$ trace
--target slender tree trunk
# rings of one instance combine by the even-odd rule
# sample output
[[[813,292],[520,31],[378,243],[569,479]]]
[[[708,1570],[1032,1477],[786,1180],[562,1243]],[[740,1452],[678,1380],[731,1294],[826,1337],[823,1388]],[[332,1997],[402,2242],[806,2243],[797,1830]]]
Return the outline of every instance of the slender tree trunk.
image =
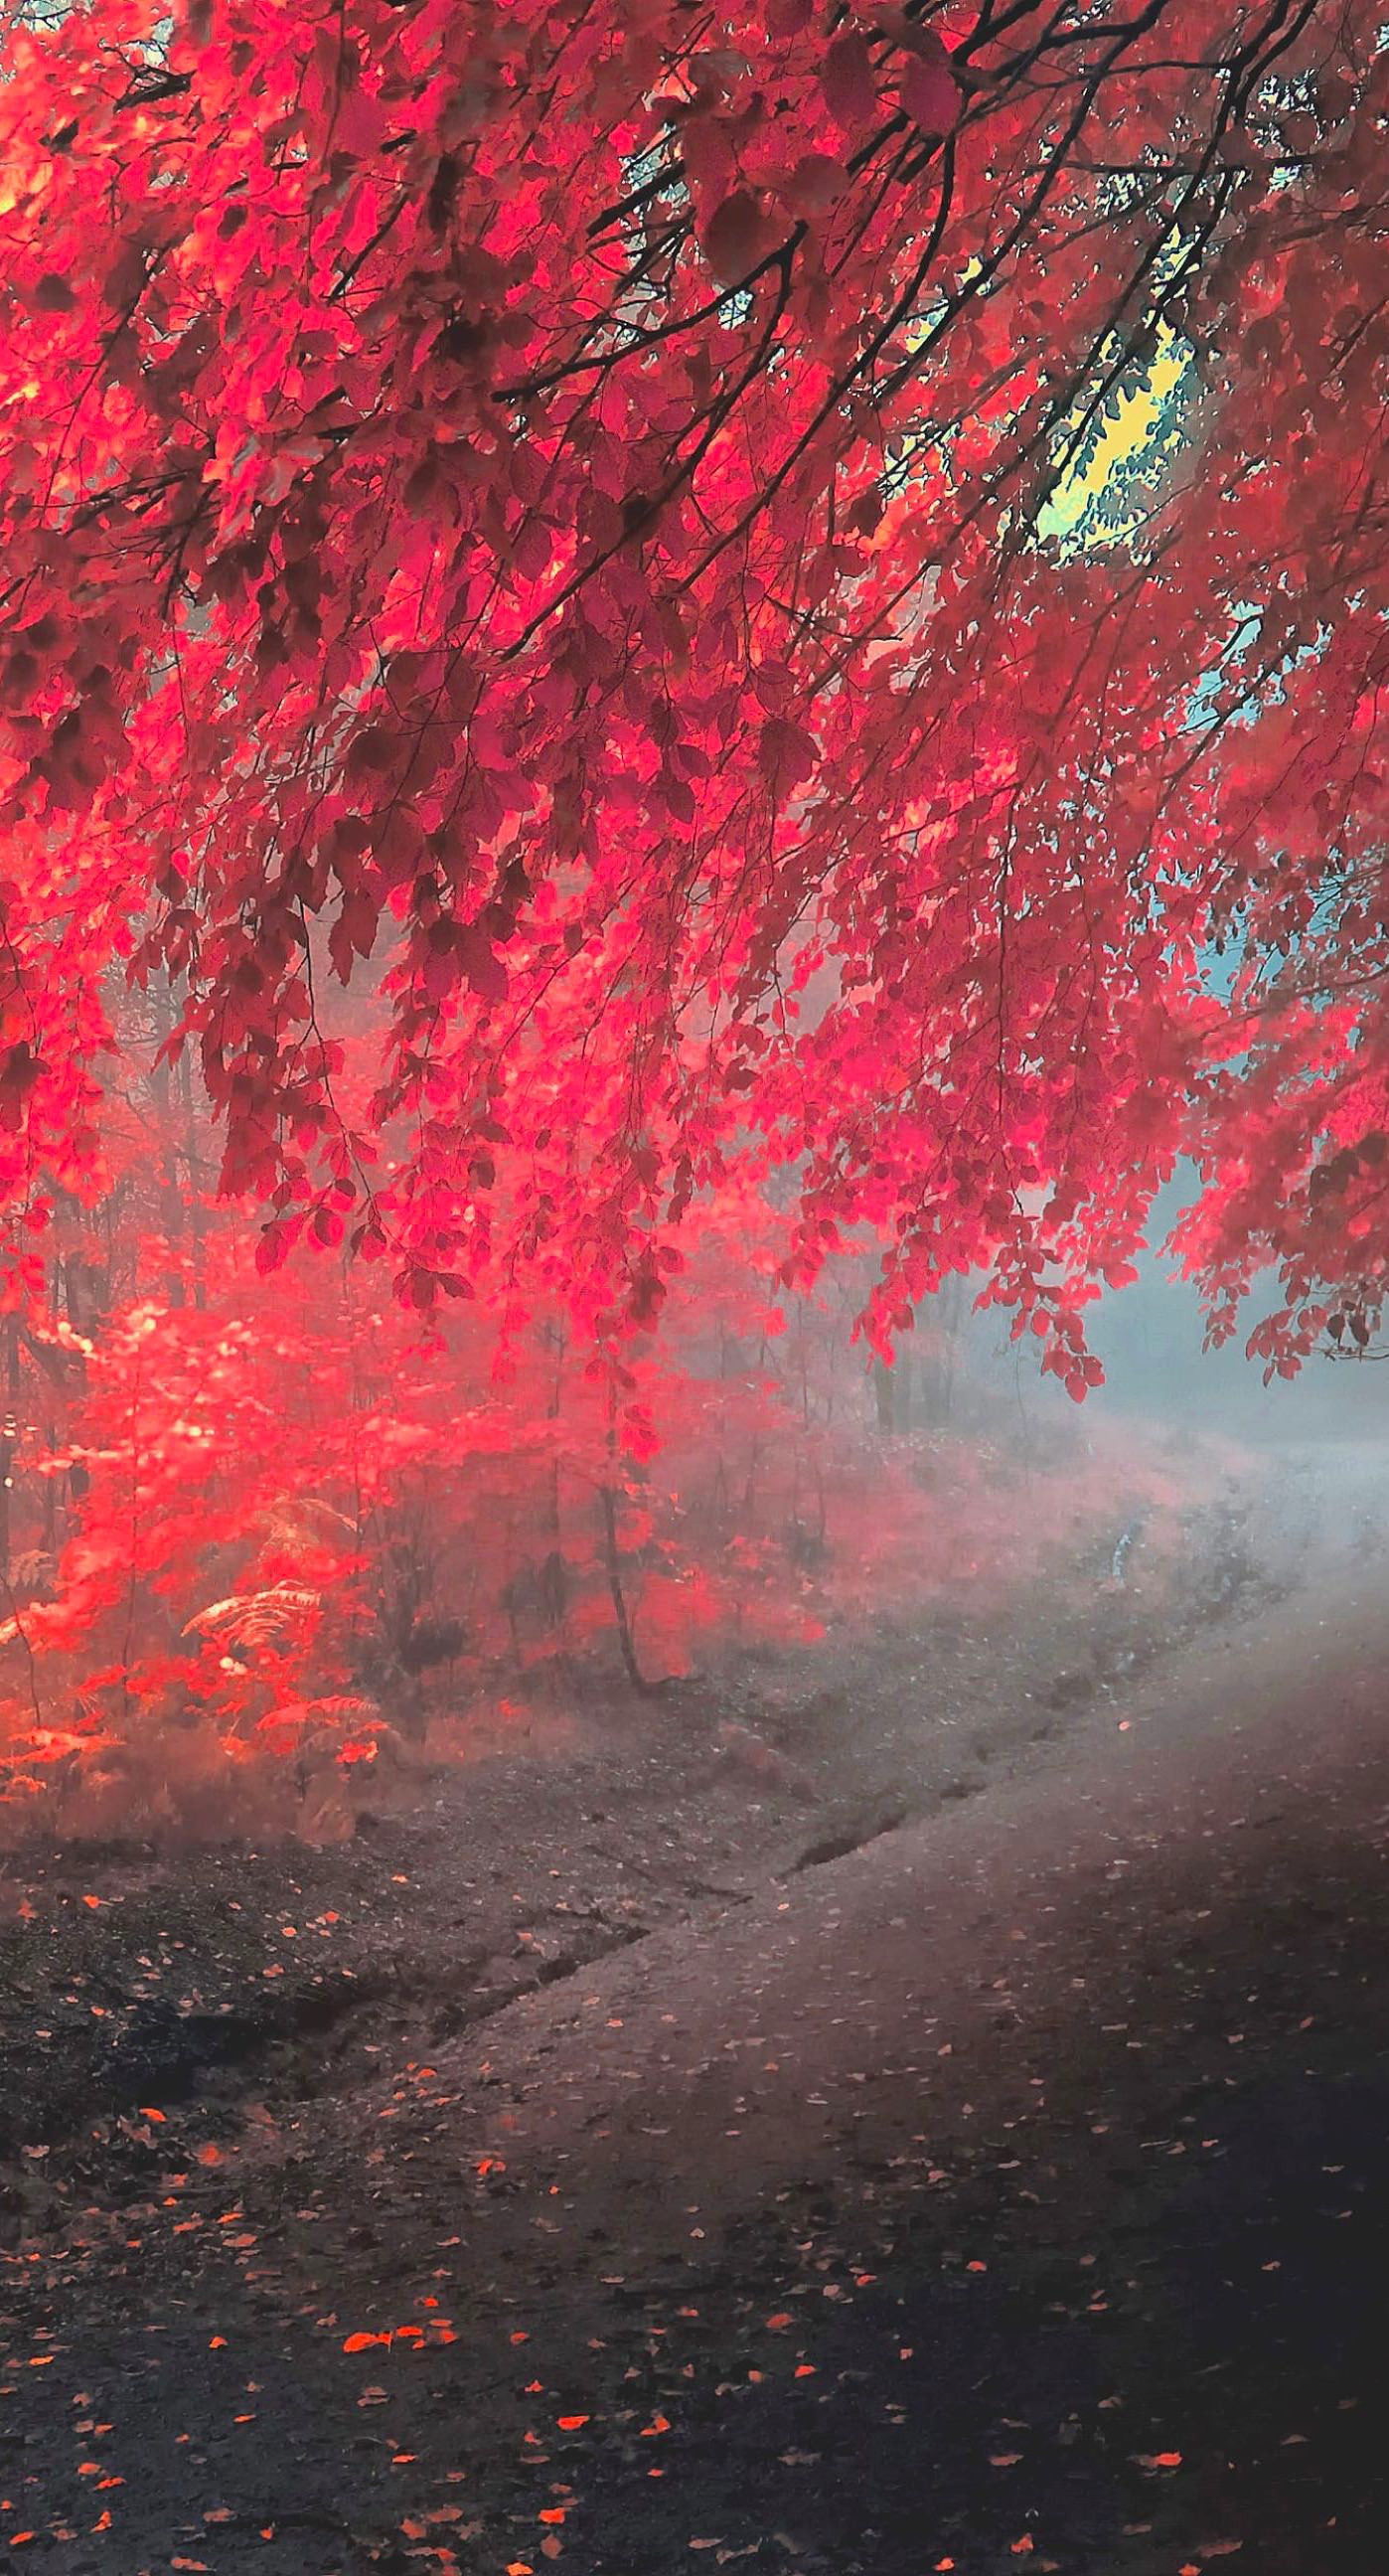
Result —
[[[184,1122],[184,1144],[188,1186],[188,1221],[191,1234],[195,1307],[201,1311],[206,1305],[206,1272],[204,1238],[204,1212],[200,1197],[199,1155],[193,1095],[191,1059],[186,1048],[177,1065]]]
[[[617,1499],[615,1483],[609,1482],[599,1487],[604,1534],[605,1565],[624,1667],[634,1688],[644,1692],[647,1687],[637,1659],[631,1623],[621,1573],[617,1523]],[[617,1426],[617,1393],[615,1380],[610,1370],[607,1389],[607,1447],[611,1472],[615,1477],[618,1455]]]
[[[561,1508],[561,1476],[558,1450],[554,1450],[549,1464],[546,1534],[549,1542],[542,1569],[542,1602],[548,1624],[560,1641],[555,1651],[562,1667],[568,1664],[566,1639],[568,1596],[568,1575],[564,1556]],[[562,1329],[554,1330],[555,1367],[547,1403],[547,1419],[556,1423],[562,1415],[564,1370],[567,1353],[567,1338]]]
[[[8,1587],[12,1558],[12,1471],[19,1436],[20,1350],[18,1315],[11,1315],[6,1326],[5,1412],[0,1431],[0,1579]]]
[[[149,1075],[158,1113],[161,1217],[169,1264],[163,1284],[170,1306],[178,1309],[185,1303],[184,1282],[174,1266],[185,1228],[185,1209],[179,1184],[177,1151],[174,1143],[173,1102],[170,1062],[157,1051],[172,1033],[176,1016],[172,987],[162,978],[153,986],[151,996],[155,1026],[156,1058]]]
[[[616,1497],[611,1486],[603,1485],[599,1489],[604,1531],[605,1561],[610,1593],[612,1599],[622,1660],[629,1679],[636,1690],[645,1692],[648,1687],[638,1663],[621,1575],[617,1528]]]

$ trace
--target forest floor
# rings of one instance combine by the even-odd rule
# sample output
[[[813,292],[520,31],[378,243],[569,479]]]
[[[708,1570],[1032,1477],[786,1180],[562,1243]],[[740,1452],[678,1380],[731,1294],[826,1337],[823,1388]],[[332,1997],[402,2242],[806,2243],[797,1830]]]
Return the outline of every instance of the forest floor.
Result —
[[[12,1855],[0,1934],[8,2296],[0,2341],[0,2565],[350,2576],[358,2568],[656,2572],[737,2562],[799,2576],[986,2576],[1023,2563],[1079,2576],[1172,2576],[1229,2557],[1263,2576],[1379,2576],[1389,2557],[1377,2379],[1389,2270],[1389,1825],[1384,1504],[1368,1452],[1272,1456],[1187,1530],[1182,1563],[1145,1585],[1140,1545],[1116,1585],[1102,1560],[990,1612],[834,1641],[587,1718],[563,1751],[496,1757],[435,1784],[428,1805],[327,1850]]]

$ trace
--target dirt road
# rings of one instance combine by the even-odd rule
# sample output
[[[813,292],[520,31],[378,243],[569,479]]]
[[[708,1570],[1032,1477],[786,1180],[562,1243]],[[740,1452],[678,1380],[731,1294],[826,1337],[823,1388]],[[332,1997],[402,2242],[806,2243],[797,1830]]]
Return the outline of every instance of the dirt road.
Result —
[[[324,2576],[377,2567],[634,2576],[734,2564],[805,2576],[996,2576],[1021,2566],[1079,2576],[1174,2576],[1223,2564],[1267,2576],[1378,2576],[1389,2560],[1381,2348],[1389,2297],[1389,1608],[1378,1563],[1327,1558],[1287,1600],[1213,1628],[1126,1693],[1100,1694],[975,1795],[671,1922],[408,2056],[389,2033],[354,2058],[351,2083],[260,2120],[159,2169],[158,2187],[48,2227],[12,2257],[0,2523],[14,2567]]]

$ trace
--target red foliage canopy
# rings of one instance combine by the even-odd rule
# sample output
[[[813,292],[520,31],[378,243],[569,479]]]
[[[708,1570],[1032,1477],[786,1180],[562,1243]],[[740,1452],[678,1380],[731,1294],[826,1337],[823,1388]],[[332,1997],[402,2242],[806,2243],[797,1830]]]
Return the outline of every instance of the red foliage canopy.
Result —
[[[103,0],[12,35],[0,120],[7,258],[0,286],[0,783],[7,939],[0,960],[0,1179],[11,1219],[41,1227],[55,1190],[89,1191],[110,973],[170,974],[225,1130],[225,1184],[264,1202],[267,1265],[303,1233],[387,1255],[416,1304],[490,1275],[518,1298],[559,1284],[589,1326],[656,1313],[692,1196],[758,1154],[794,1165],[802,1195],[790,1266],[805,1277],[855,1226],[885,1244],[875,1329],[950,1271],[982,1264],[1079,1390],[1086,1284],[1124,1274],[1156,1187],[1188,1152],[1210,1184],[1186,1240],[1223,1320],[1260,1262],[1282,1261],[1286,1299],[1264,1347],[1289,1366],[1348,1281],[1358,1330],[1378,1302],[1388,1170],[1380,689],[1389,658],[1381,425],[1388,64],[1373,13],[1332,0],[940,0],[940,5],[678,0],[185,0],[161,39],[137,0]],[[381,1062],[355,1073],[335,977],[372,995]]]

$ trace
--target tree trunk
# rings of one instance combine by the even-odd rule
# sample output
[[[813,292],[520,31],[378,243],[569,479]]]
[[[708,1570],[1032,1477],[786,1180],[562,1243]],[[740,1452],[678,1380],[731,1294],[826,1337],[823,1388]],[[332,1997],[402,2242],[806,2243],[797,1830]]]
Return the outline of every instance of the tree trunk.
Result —
[[[648,1687],[638,1664],[621,1575],[617,1531],[616,1499],[612,1487],[605,1485],[599,1488],[604,1528],[606,1571],[615,1614],[620,1649],[625,1670],[634,1688],[644,1693]]]

